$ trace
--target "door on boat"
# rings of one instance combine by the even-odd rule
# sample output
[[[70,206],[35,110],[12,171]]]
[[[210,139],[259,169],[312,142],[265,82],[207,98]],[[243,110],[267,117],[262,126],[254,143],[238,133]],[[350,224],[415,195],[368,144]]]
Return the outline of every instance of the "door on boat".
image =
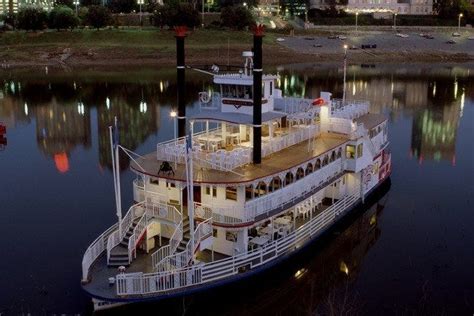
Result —
[[[193,198],[194,202],[201,203],[201,187],[199,186],[194,186],[194,191]],[[184,187],[183,191],[182,189],[182,202],[184,207],[187,207],[188,203],[187,198],[188,196],[187,191],[187,187]]]

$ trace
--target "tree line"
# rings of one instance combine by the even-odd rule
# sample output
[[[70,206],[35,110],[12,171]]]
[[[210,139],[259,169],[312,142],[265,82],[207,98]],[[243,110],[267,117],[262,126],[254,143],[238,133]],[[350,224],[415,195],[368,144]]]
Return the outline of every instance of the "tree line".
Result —
[[[71,0],[58,0],[52,10],[48,12],[38,5],[23,5],[16,14],[0,16],[0,20],[16,29],[37,31],[47,29],[67,30],[86,26],[98,29],[108,26],[114,26],[115,22],[114,15],[120,13],[136,13],[136,0],[111,0],[105,5],[101,5],[95,0],[83,0],[77,9]],[[185,25],[192,29],[201,26],[201,13],[197,10],[198,5],[191,3],[168,0],[163,4],[157,4],[148,0],[142,8],[151,25],[161,28],[171,28],[177,25]],[[213,10],[219,9],[221,13],[221,19],[212,23],[211,27],[225,27],[233,29],[243,29],[254,24],[255,20],[250,7],[228,2],[221,7],[214,8]]]

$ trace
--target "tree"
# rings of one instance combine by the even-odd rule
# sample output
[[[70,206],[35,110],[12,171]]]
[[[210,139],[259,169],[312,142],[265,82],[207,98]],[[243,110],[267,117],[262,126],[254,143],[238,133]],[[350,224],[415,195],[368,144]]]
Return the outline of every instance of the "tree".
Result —
[[[86,23],[91,26],[97,29],[107,26],[111,20],[111,14],[108,8],[101,6],[95,5],[93,5],[89,7],[85,17],[86,19]]]
[[[79,19],[76,16],[73,10],[69,7],[64,5],[60,5],[55,7],[49,14],[49,22],[48,24],[49,28],[58,30],[63,29],[73,29],[77,27],[79,23]]]
[[[46,28],[48,16],[46,12],[42,8],[35,6],[25,6],[20,9],[17,16],[17,27],[20,29],[37,31],[35,30],[42,30]]]
[[[232,6],[224,7],[221,11],[221,24],[224,26],[235,29],[241,30],[256,23],[249,9],[246,7],[240,5],[238,6]]]
[[[137,5],[136,0],[110,0],[107,4],[112,13],[129,13],[136,9]]]
[[[438,0],[433,3],[433,8],[436,13],[441,17],[446,18],[455,18],[460,14],[458,13],[463,13],[467,12],[469,7],[469,3],[465,0]]]
[[[182,25],[185,25],[190,28],[193,28],[200,25],[201,21],[200,19],[199,12],[195,9],[191,5],[186,3],[173,5],[167,4],[162,6],[157,9],[153,16],[153,24],[157,27],[162,27],[166,26],[170,27]]]

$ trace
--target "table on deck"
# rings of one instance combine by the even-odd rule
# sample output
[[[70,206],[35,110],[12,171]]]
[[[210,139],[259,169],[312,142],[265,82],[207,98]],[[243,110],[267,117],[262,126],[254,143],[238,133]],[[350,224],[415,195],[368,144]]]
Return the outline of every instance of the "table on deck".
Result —
[[[212,136],[202,136],[198,137],[198,140],[201,141],[205,142],[205,146],[208,151],[209,149],[209,145],[214,145],[213,148],[213,150],[217,149],[218,146],[216,145],[220,142],[222,142],[222,138],[220,137],[215,136],[211,135]]]
[[[249,243],[250,244],[252,245],[252,250],[254,245],[260,247],[266,244],[270,241],[270,238],[269,238],[265,236],[257,236],[259,237],[255,237],[250,240]]]

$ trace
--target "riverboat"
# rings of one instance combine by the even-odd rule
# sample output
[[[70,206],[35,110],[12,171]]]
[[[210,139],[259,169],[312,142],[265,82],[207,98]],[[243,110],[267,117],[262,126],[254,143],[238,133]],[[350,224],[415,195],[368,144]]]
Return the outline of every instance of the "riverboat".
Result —
[[[115,181],[118,222],[102,233],[87,249],[82,259],[82,287],[93,299],[95,310],[129,303],[160,300],[207,289],[245,278],[274,265],[301,250],[365,200],[372,192],[389,178],[391,170],[391,156],[388,147],[387,119],[381,114],[369,113],[369,102],[334,99],[330,92],[324,92],[316,99],[285,97],[277,85],[278,75],[262,73],[262,27],[254,29],[253,52],[243,52],[245,63],[239,72],[221,72],[215,66],[210,73],[216,89],[199,93],[199,111],[190,115],[185,114],[184,97],[184,29],[177,29],[178,110],[175,114],[179,129],[179,136],[157,145],[155,152],[142,156],[133,153],[117,144],[117,127],[110,129]],[[131,156],[130,168],[136,175],[133,185],[134,203],[122,217],[118,150],[123,150]]]

